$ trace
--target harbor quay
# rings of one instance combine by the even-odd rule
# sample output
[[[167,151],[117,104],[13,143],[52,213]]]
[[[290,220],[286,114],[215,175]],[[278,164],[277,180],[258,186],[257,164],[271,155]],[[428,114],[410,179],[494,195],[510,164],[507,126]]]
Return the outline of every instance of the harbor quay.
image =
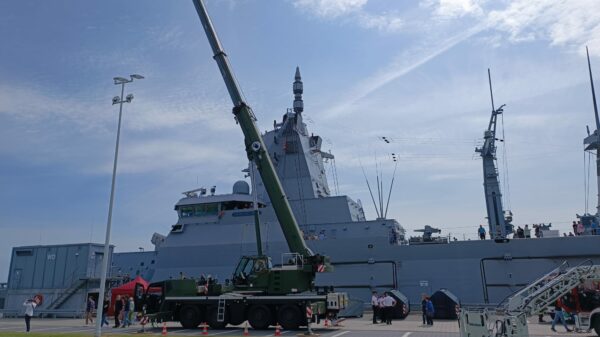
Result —
[[[341,321],[337,326],[325,327],[323,322],[312,326],[313,334],[325,337],[410,337],[455,337],[459,336],[459,329],[457,320],[436,320],[433,326],[427,326],[422,324],[420,313],[411,314],[406,319],[393,321],[392,325],[380,324],[372,324],[370,312],[366,312],[362,318],[351,318]],[[62,319],[33,319],[31,333],[40,335],[59,334],[63,336],[93,335],[94,326],[86,326],[83,319],[76,319],[64,318]],[[563,330],[559,330],[555,333],[550,330],[550,320],[540,324],[536,319],[529,319],[529,336],[590,336],[594,333],[568,333]],[[15,336],[24,331],[24,321],[20,318],[5,318],[0,320],[0,336]],[[199,336],[203,335],[202,325],[196,329],[186,329],[175,323],[171,322],[166,325],[167,334],[173,336]],[[244,336],[245,323],[237,326],[229,326],[223,329],[207,329],[207,335],[224,337],[231,336]],[[103,332],[108,336],[119,335],[141,335],[141,326],[139,322],[127,328],[104,328]],[[264,337],[275,336],[277,328],[272,328],[264,330],[255,330],[248,327],[248,336]],[[152,326],[148,325],[143,334],[148,335],[162,335],[162,325]],[[295,331],[280,329],[281,336],[303,336],[306,330],[299,330]]]

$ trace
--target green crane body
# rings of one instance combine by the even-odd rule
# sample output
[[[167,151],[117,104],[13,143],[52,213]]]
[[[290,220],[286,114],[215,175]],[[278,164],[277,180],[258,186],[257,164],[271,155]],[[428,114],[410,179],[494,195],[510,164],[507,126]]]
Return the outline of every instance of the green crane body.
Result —
[[[313,253],[305,242],[255,121],[253,112],[243,99],[226,55],[221,46],[202,0],[193,0],[234,106],[233,113],[244,134],[245,151],[251,163],[252,174],[257,169],[262,179],[290,251],[282,260],[282,266],[273,267],[269,256],[262,254],[258,213],[255,200],[255,225],[258,255],[241,257],[230,282],[220,283],[211,278],[170,280],[152,283],[144,293],[141,283],[136,285],[136,307],[155,319],[165,321],[179,321],[184,328],[195,328],[202,322],[207,322],[212,328],[222,328],[227,324],[238,325],[247,320],[254,329],[264,329],[279,322],[286,329],[296,329],[300,326],[309,325],[313,318],[335,317],[348,303],[347,294],[334,292],[330,286],[317,289],[314,284],[316,272],[333,271],[328,257]],[[308,319],[304,311],[309,307],[315,315]]]
[[[231,66],[217,36],[205,6],[202,0],[193,0],[195,6],[213,52],[215,60],[218,66],[233,104],[233,112],[236,121],[242,129],[247,157],[254,164],[260,175],[291,253],[297,254],[292,255],[288,263],[297,267],[272,269],[269,258],[261,253],[260,231],[257,214],[255,218],[258,250],[259,256],[242,256],[234,274],[233,283],[235,290],[252,289],[262,289],[268,294],[280,294],[301,292],[312,289],[316,272],[333,270],[328,257],[313,253],[306,244],[277,174],[260,132],[256,124],[256,119],[251,109],[242,96],[241,91],[232,71]],[[256,268],[259,264],[265,267]]]

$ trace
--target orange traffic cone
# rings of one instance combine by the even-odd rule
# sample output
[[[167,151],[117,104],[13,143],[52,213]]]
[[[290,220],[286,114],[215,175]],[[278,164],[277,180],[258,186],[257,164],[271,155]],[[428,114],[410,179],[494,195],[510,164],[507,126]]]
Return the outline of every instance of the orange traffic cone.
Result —
[[[274,336],[281,336],[281,332],[279,323],[277,323],[275,332]]]
[[[202,335],[208,335],[208,327],[206,322],[204,323],[203,324],[203,328]]]
[[[248,329],[248,325],[246,321],[244,329],[243,336],[248,336],[250,335]]]
[[[169,335],[168,334],[166,324],[166,322],[163,322],[162,335],[163,336]]]

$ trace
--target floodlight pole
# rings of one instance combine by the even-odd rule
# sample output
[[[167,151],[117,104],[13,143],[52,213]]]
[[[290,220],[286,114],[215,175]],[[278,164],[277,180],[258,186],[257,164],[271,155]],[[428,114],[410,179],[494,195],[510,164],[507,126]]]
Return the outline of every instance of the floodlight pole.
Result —
[[[119,104],[119,108],[118,125],[114,157],[112,177],[110,197],[104,249],[103,261],[101,270],[100,287],[97,306],[96,327],[94,337],[101,337],[101,333],[103,310],[103,303],[104,299],[110,249],[110,238],[112,218],[116,175],[120,136],[122,115],[123,103],[129,103],[133,100],[133,95],[129,94],[124,101],[123,97],[125,84],[132,82],[135,79],[142,79],[145,77],[136,74],[130,75],[130,79],[119,77],[114,77],[114,85],[121,85],[121,93],[120,98],[115,96],[112,101],[113,104]]]

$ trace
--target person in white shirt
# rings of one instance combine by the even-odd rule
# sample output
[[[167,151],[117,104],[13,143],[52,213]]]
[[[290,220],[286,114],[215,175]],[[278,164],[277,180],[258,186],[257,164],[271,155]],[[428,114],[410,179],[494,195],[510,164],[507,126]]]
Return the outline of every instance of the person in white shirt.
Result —
[[[377,293],[378,292],[374,291],[372,293],[371,303],[373,312],[372,324],[377,324],[377,318],[380,313],[379,312],[379,305]]]
[[[26,331],[29,332],[30,330],[30,323],[31,319],[33,316],[33,312],[37,305],[36,301],[32,299],[28,299],[22,304],[25,308],[25,313]]]
[[[396,301],[388,294],[390,293],[386,293],[384,298],[383,299],[384,312],[385,320],[386,324],[390,325],[392,324],[392,320],[393,308],[396,304]]]

